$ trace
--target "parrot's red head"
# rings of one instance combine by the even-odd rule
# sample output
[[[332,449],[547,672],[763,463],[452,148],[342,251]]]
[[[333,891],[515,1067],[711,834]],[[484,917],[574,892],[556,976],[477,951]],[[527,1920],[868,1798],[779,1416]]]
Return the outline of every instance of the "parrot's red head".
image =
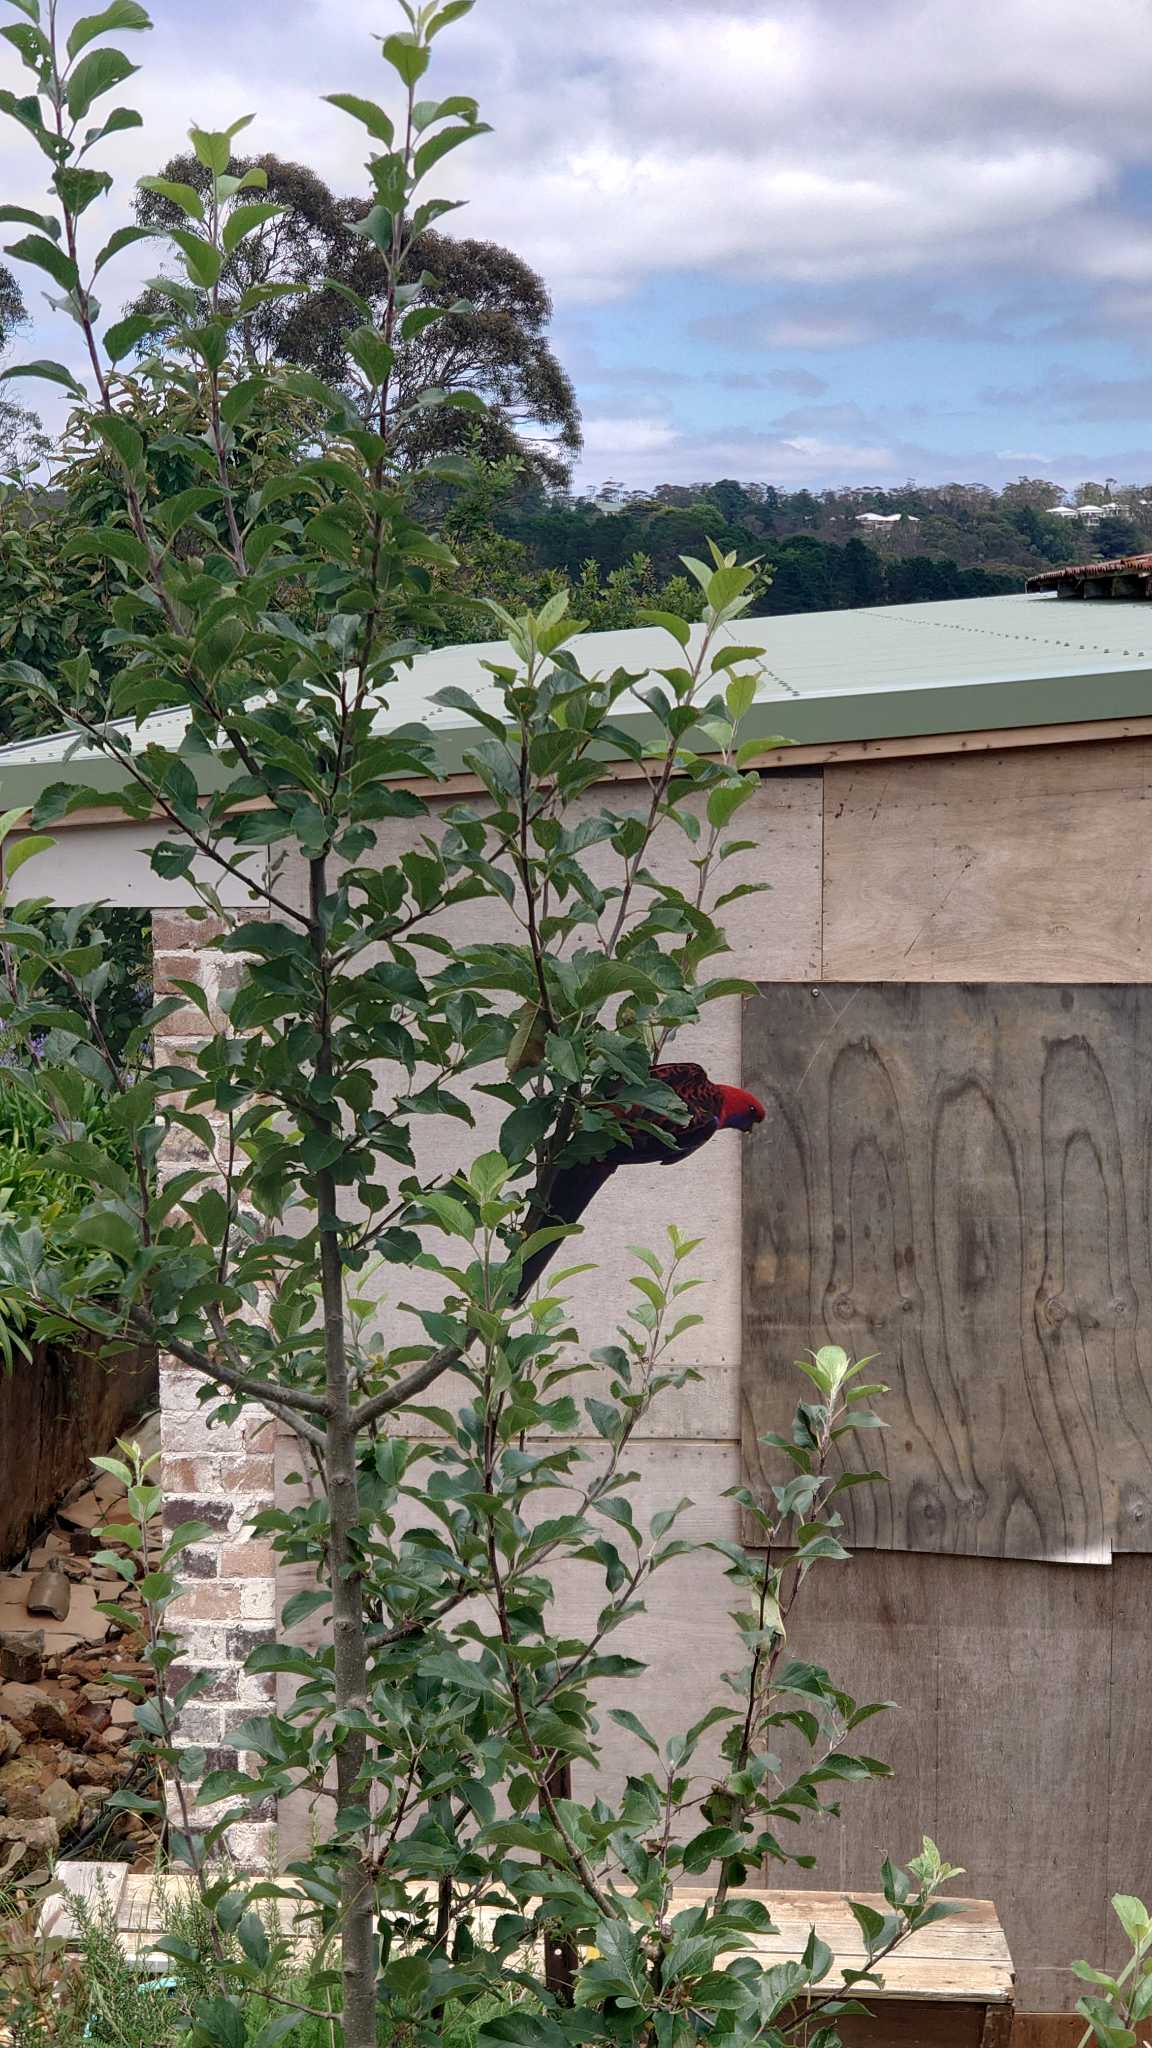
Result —
[[[718,1122],[718,1128],[734,1128],[746,1133],[765,1118],[765,1109],[760,1100],[750,1093],[740,1088],[720,1084],[719,1092],[723,1100],[723,1107]]]

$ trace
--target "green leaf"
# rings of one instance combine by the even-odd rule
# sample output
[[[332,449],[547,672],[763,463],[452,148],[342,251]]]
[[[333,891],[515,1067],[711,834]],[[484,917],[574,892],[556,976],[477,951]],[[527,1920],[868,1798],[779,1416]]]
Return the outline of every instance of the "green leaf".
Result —
[[[170,238],[180,249],[184,256],[189,275],[194,284],[208,291],[218,283],[222,267],[222,254],[206,239],[196,235],[189,229],[173,228],[170,232]]]
[[[75,218],[80,216],[99,198],[103,196],[111,189],[113,182],[110,174],[76,167],[66,167],[56,172],[53,182],[56,191],[66,212]]]
[[[303,2024],[303,2014],[281,2012],[267,2022],[251,2040],[250,2048],[277,2048],[296,2029]]]
[[[74,1234],[80,1243],[110,1251],[125,1262],[130,1262],[134,1257],[140,1242],[137,1231],[124,1217],[112,1210],[101,1210],[79,1220],[74,1227]]]
[[[283,1628],[291,1628],[329,1602],[331,1596],[326,1590],[304,1590],[294,1595],[286,1602],[282,1611],[281,1620]]]
[[[40,359],[30,363],[11,367],[0,372],[0,382],[25,377],[39,378],[59,384],[82,400],[86,395],[84,389],[65,365],[46,359]]]
[[[94,276],[113,258],[124,249],[141,240],[155,238],[156,231],[150,227],[126,226],[115,231],[96,257],[93,273]]]
[[[226,175],[231,155],[231,145],[236,134],[249,125],[255,116],[249,115],[236,120],[226,131],[206,131],[193,127],[188,132],[198,159],[204,167],[218,176]]]
[[[201,222],[204,220],[204,206],[202,196],[190,185],[158,176],[145,176],[137,181],[139,189],[156,194],[167,199],[187,216]]]
[[[48,39],[38,27],[21,24],[14,24],[0,29],[0,35],[18,51],[26,67],[40,75],[43,66],[51,64],[51,46]]]
[[[111,0],[111,4],[98,14],[82,17],[76,21],[68,37],[67,52],[69,58],[75,58],[88,43],[103,35],[123,31],[148,31],[153,25],[145,9],[135,0]]]
[[[113,49],[93,50],[77,64],[70,75],[67,91],[69,112],[74,120],[82,119],[96,100],[134,74],[138,69],[120,51]]]
[[[106,1187],[121,1197],[131,1193],[131,1182],[125,1168],[117,1161],[109,1157],[97,1144],[87,1139],[71,1139],[66,1149],[49,1148],[42,1155],[43,1161],[60,1167],[99,1186]]]
[[[736,723],[745,716],[755,700],[757,692],[757,677],[745,674],[731,678],[725,693],[726,707],[732,720]]]
[[[275,1643],[257,1645],[245,1661],[245,1669],[248,1674],[287,1673],[315,1678],[320,1667],[316,1656],[299,1646]]]
[[[49,835],[30,835],[16,843],[10,850],[5,851],[3,866],[8,879],[28,860],[43,851],[50,849],[56,843]]]
[[[247,2023],[241,2006],[235,2001],[223,1995],[198,2001],[194,2011],[196,2025],[212,2048],[245,2048],[248,2036]]]
[[[323,95],[326,101],[360,121],[376,139],[391,147],[395,134],[394,125],[385,111],[373,102],[355,95],[345,94]]]
[[[219,503],[223,494],[221,485],[195,485],[177,493],[158,507],[154,517],[155,524],[169,540],[187,524],[210,506]]]
[[[45,236],[29,235],[6,247],[6,252],[18,260],[30,263],[47,272],[66,291],[73,291],[78,285],[78,274],[75,263],[57,243]]]
[[[472,11],[474,0],[446,0],[446,4],[439,8],[427,23],[426,32],[429,41],[450,23],[462,18]]]
[[[59,241],[61,234],[60,222],[53,216],[40,213],[22,206],[12,205],[0,207],[0,223],[15,223],[31,226]]]
[[[1146,1944],[1152,1934],[1152,1920],[1145,1904],[1136,1896],[1117,1894],[1111,1900],[1112,1906],[1129,1941],[1138,1948]]]
[[[246,1958],[257,1969],[265,1969],[270,1959],[270,1943],[265,1929],[257,1914],[247,1913],[240,1920],[236,1929],[236,1938]]]
[[[712,789],[707,799],[706,812],[708,822],[718,829],[722,829],[739,808],[758,792],[760,779],[750,776],[747,780],[736,783],[724,783]]]
[[[165,1556],[171,1558],[192,1545],[203,1541],[213,1534],[212,1526],[206,1522],[194,1520],[177,1525],[168,1535],[165,1547]]]
[[[143,126],[142,116],[134,109],[119,107],[113,109],[104,120],[101,128],[85,131],[85,146],[91,146],[110,135]]]
[[[625,1709],[608,1709],[609,1717],[619,1725],[635,1735],[655,1754],[660,1755],[659,1744],[635,1714]]]
[[[105,349],[111,361],[118,361],[133,350],[141,340],[156,332],[161,324],[147,314],[130,314],[106,330],[103,339]]]
[[[370,241],[382,253],[387,254],[392,247],[395,231],[394,216],[389,209],[381,205],[374,205],[362,219],[352,224],[351,232]]]
[[[415,35],[409,32],[399,32],[385,38],[382,43],[382,53],[385,61],[391,65],[406,86],[414,86],[427,69],[430,61],[430,54],[427,48],[421,45]]]
[[[355,419],[354,411],[345,395],[310,372],[302,369],[288,369],[281,372],[277,380],[287,390],[313,400],[343,421]]]
[[[683,649],[688,647],[691,635],[691,626],[677,615],[665,611],[648,608],[639,608],[636,614],[637,618],[644,623],[657,626],[670,633],[678,642]]]
[[[114,453],[129,476],[134,478],[143,474],[145,464],[143,439],[137,429],[126,419],[118,414],[96,415],[92,423],[99,436]]]
[[[120,1480],[127,1486],[133,1484],[133,1475],[128,1465],[121,1460],[110,1457],[93,1457],[88,1461],[96,1468]]]
[[[147,548],[135,536],[115,527],[108,527],[100,530],[90,529],[74,536],[66,543],[63,551],[66,556],[75,557],[90,555],[109,558],[145,576],[150,566]]]
[[[417,178],[423,178],[435,163],[451,151],[464,143],[491,131],[489,124],[477,122],[471,124],[445,128],[416,149],[413,160]]]
[[[394,352],[373,326],[361,325],[351,330],[345,337],[345,344],[352,359],[363,372],[373,387],[381,386],[390,375],[394,362]]]
[[[225,252],[230,253],[248,235],[267,221],[282,215],[288,210],[286,206],[270,202],[261,202],[239,206],[233,209],[224,225],[222,239]]]

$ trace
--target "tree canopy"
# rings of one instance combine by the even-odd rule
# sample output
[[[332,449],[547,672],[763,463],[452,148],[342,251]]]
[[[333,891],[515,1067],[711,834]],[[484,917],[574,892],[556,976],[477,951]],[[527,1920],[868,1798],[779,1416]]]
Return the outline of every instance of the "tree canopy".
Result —
[[[26,466],[37,459],[42,451],[39,417],[7,396],[0,396],[0,471]],[[18,283],[9,269],[0,263],[0,361],[5,356],[14,333],[27,322],[27,311]]]
[[[427,226],[408,247],[397,280],[415,308],[437,309],[441,318],[409,324],[399,344],[392,388],[395,412],[404,413],[428,390],[471,389],[486,402],[484,417],[428,408],[405,426],[400,442],[409,467],[467,444],[491,460],[515,455],[538,480],[563,484],[582,442],[576,393],[547,336],[553,303],[541,277],[514,252],[488,240],[449,236]],[[231,160],[228,176],[241,180],[262,173],[269,204],[281,208],[227,253],[220,281],[222,303],[253,302],[234,332],[249,367],[265,369],[275,362],[296,364],[342,389],[349,383],[348,336],[361,323],[381,319],[390,286],[386,257],[360,229],[369,201],[337,197],[313,170],[272,155]],[[185,219],[174,191],[207,192],[209,177],[193,154],[175,156],[136,196],[139,223],[166,231]],[[139,304],[171,330],[177,317],[154,288]],[[251,191],[238,188],[228,210],[251,203]]]

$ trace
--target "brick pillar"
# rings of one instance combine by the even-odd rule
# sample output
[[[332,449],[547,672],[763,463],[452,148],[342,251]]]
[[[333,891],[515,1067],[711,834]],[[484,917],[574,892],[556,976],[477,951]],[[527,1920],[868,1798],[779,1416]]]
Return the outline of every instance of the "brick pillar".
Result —
[[[275,1698],[275,1676],[246,1676],[242,1665],[253,1647],[275,1638],[276,1612],[275,1556],[269,1543],[253,1538],[246,1525],[254,1512],[273,1505],[276,1423],[254,1406],[229,1426],[211,1425],[197,1394],[203,1377],[167,1355],[161,1361],[161,1473],[166,1527],[197,1519],[208,1524],[213,1534],[181,1555],[178,1568],[189,1589],[169,1611],[170,1623],[184,1636],[184,1652],[175,1672],[177,1682],[202,1668],[212,1672],[211,1685],[187,1710],[180,1727],[184,1738],[207,1749],[209,1769],[244,1764],[230,1742],[235,1727],[250,1715],[266,1711]],[[234,961],[205,949],[220,929],[217,921],[164,912],[153,919],[156,997],[173,992],[174,980],[195,981],[205,990],[216,1024],[223,977],[235,971]],[[275,1811],[270,1811],[230,1831],[231,1854],[246,1868],[260,1868],[276,1861]],[[157,1061],[180,1063],[204,1035],[205,1017],[191,1004],[165,1021],[157,1034]],[[160,1172],[171,1174],[209,1159],[203,1145],[189,1133],[175,1128],[162,1152]]]

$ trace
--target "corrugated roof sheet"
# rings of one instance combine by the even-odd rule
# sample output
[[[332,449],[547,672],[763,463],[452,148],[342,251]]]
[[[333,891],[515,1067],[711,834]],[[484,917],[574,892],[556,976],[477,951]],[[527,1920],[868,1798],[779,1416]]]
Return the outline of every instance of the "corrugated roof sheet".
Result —
[[[760,736],[779,733],[799,743],[828,743],[1152,715],[1152,605],[1071,605],[1044,593],[741,620],[726,638],[763,647],[760,691],[747,728]],[[435,705],[431,697],[448,684],[469,689],[481,704],[492,701],[496,688],[482,662],[509,660],[503,642],[487,642],[432,651],[398,672],[388,703],[389,722],[423,721],[434,734],[444,771],[458,770],[477,733],[460,712]],[[48,782],[65,778],[118,787],[123,775],[66,736],[0,748],[0,804],[24,803]],[[578,644],[586,670],[646,672],[683,659],[659,628],[584,634]],[[146,723],[137,742],[177,742],[180,719],[162,713]],[[622,718],[644,737],[658,738],[651,714],[633,697],[625,700]]]
[[[1027,581],[1026,592],[1053,590],[1059,591],[1088,582],[1120,576],[1124,578],[1135,576],[1146,581],[1152,574],[1152,553],[1144,552],[1118,558],[1055,568],[1042,572]]]

